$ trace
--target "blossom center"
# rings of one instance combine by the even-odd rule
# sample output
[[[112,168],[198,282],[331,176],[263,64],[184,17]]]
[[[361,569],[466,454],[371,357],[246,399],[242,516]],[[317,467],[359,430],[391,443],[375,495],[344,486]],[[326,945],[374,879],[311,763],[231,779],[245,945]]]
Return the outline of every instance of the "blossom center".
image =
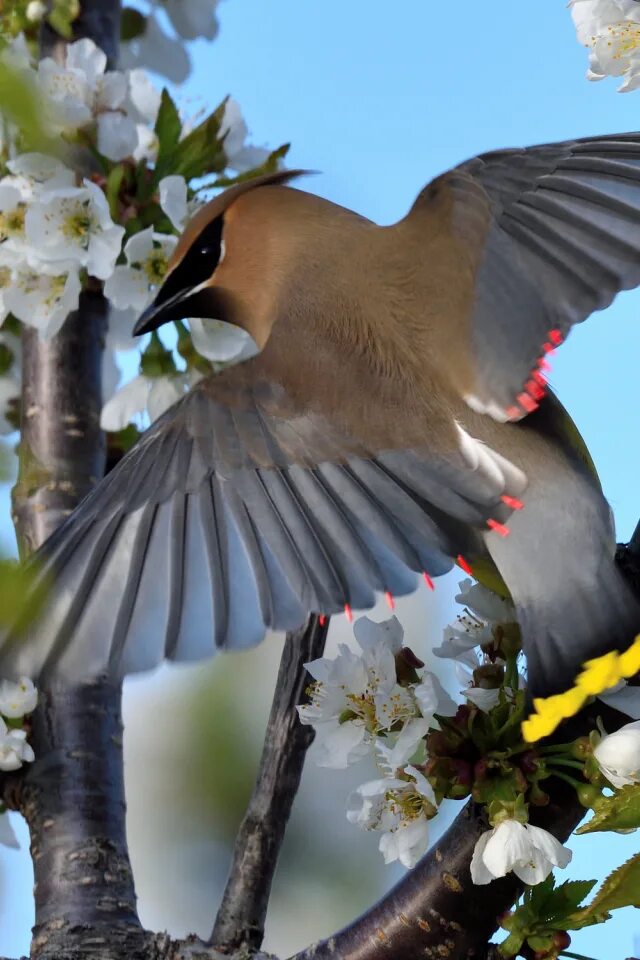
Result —
[[[0,214],[0,238],[5,239],[12,236],[21,235],[24,233],[24,229],[26,210],[26,204],[18,204],[14,209],[6,213]]]

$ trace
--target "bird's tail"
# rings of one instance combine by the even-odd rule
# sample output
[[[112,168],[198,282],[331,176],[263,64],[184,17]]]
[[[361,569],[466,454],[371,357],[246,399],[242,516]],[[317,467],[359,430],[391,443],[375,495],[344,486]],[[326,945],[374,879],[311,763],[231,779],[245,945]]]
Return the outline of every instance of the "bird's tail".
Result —
[[[596,480],[579,460],[564,451],[547,447],[545,453],[528,471],[531,483],[524,498],[525,508],[510,520],[510,536],[505,539],[486,536],[486,545],[507,584],[517,609],[527,661],[527,685],[530,699],[553,697],[573,690],[585,663],[614,651],[621,654],[629,649],[640,632],[640,602],[615,563],[615,538],[610,509]],[[609,672],[601,670],[601,690],[615,683],[615,660],[608,658]],[[579,709],[578,698],[571,704]]]

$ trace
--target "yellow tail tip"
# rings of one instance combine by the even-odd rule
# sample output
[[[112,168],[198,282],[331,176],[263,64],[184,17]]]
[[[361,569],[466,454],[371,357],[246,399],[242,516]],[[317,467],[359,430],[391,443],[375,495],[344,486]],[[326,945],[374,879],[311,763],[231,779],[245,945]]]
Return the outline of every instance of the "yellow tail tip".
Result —
[[[623,654],[613,651],[585,662],[582,670],[576,678],[574,686],[565,692],[545,698],[537,698],[533,700],[534,712],[522,724],[522,736],[526,742],[531,743],[550,735],[563,720],[575,715],[580,711],[589,697],[598,695],[612,688],[620,681],[631,677],[640,672],[640,634]]]

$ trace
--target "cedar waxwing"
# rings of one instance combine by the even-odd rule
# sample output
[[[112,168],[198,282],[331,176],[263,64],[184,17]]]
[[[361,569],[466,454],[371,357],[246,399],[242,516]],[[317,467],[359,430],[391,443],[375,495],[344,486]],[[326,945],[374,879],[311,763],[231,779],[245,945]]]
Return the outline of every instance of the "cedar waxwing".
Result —
[[[385,228],[331,202],[285,185],[298,173],[283,172],[242,183],[215,198],[194,216],[176,247],[166,278],[135,330],[142,334],[176,318],[214,318],[236,324],[250,334],[260,351],[249,360],[207,377],[160,418],[39,551],[43,574],[53,584],[44,613],[24,638],[9,634],[0,651],[0,676],[42,676],[63,682],[149,669],[164,659],[190,660],[259,643],[268,627],[285,631],[301,626],[309,612],[330,614],[373,605],[376,594],[401,595],[460,564],[492,559],[516,603],[534,697],[570,688],[582,662],[613,648],[625,650],[640,630],[640,605],[615,567],[611,513],[595,477],[566,437],[566,414],[546,388],[547,359],[572,326],[640,282],[640,133],[487,153],[462,164],[424,187],[405,219]]]

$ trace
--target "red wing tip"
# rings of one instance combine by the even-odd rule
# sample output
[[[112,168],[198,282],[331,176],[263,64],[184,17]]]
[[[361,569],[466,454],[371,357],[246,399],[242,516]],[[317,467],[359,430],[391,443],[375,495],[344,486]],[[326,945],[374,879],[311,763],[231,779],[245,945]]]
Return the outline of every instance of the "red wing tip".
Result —
[[[385,591],[384,595],[387,604],[392,611],[395,609],[395,601],[392,594],[388,591]]]
[[[327,620],[326,615],[322,614],[321,613],[318,617],[318,622],[321,627],[325,626]]]
[[[519,408],[514,405],[507,408],[505,412],[509,420],[518,420],[522,417],[522,412]]]
[[[524,507],[524,503],[520,500],[514,497],[508,495],[504,495],[499,499],[513,510],[522,510]]]
[[[344,612],[347,619],[349,623],[353,623],[353,613],[351,608],[349,604],[345,604],[344,608]]]
[[[549,331],[547,335],[548,339],[553,345],[558,346],[562,344],[564,340],[564,336],[560,330],[556,328]]]
[[[507,537],[510,533],[510,531],[508,527],[492,518],[487,520],[487,525],[490,529],[498,534],[503,537]]]
[[[461,569],[465,572],[471,576],[473,576],[473,572],[470,565],[462,555],[457,555],[456,562]]]
[[[527,392],[521,392],[516,399],[527,413],[531,413],[538,409],[539,403],[532,398]]]
[[[427,586],[431,591],[435,591],[435,586],[433,581],[431,577],[424,571],[422,575]]]
[[[539,358],[537,364],[540,369],[547,372],[552,369],[550,364],[544,356]]]
[[[545,395],[545,389],[534,379],[532,374],[532,378],[525,385],[525,390],[528,395],[536,401],[539,401],[543,399]]]

